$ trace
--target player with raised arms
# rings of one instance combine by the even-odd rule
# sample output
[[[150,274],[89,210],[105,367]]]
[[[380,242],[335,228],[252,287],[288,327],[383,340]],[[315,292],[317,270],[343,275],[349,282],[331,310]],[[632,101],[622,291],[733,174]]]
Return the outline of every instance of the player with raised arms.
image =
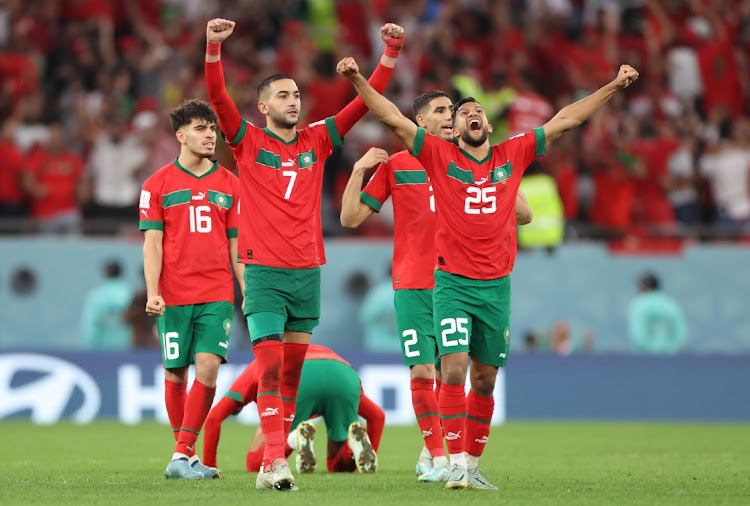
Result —
[[[437,218],[435,245],[437,257],[433,298],[434,321],[441,361],[443,383],[439,399],[439,409],[451,465],[446,487],[453,489],[475,488],[497,490],[478,467],[478,462],[488,439],[494,404],[493,394],[497,372],[507,361],[510,336],[510,276],[516,254],[515,201],[523,173],[535,157],[544,155],[548,146],[564,133],[580,125],[613,96],[638,78],[638,71],[627,65],[621,66],[616,78],[589,96],[562,109],[544,125],[494,146],[489,145],[488,135],[492,128],[481,105],[471,96],[458,101],[453,112],[453,131],[459,143],[453,144],[426,132],[400,113],[397,107],[370,86],[361,75],[354,59],[349,57],[338,62],[337,71],[351,80],[358,92],[375,116],[393,131],[411,154],[419,159],[433,185]],[[471,360],[469,395],[464,392],[469,356]]]
[[[435,206],[432,183],[420,161],[405,150],[388,157],[384,150],[372,147],[354,166],[342,199],[341,224],[346,227],[356,228],[375,212],[379,212],[382,205],[388,198],[392,197],[394,217],[394,243],[392,271],[396,317],[404,364],[410,367],[412,403],[425,445],[416,467],[419,482],[446,481],[449,473],[438,410],[438,394],[441,388],[439,373],[437,379],[435,363],[438,358],[432,306],[436,257],[435,250]],[[452,120],[453,104],[445,91],[431,90],[414,99],[412,110],[417,125],[428,133],[450,142],[454,142]],[[520,191],[515,206],[517,224],[525,224],[531,221],[533,215]],[[360,192],[366,171],[379,165],[365,188]]]
[[[240,174],[240,210],[239,255],[246,268],[245,313],[260,377],[258,405],[266,447],[263,466],[256,480],[256,488],[286,490],[294,488],[294,479],[284,454],[284,442],[293,421],[300,374],[306,351],[320,314],[320,267],[325,261],[320,220],[323,165],[333,149],[343,144],[342,138],[368,110],[359,97],[334,116],[302,128],[297,128],[301,108],[300,91],[292,78],[280,74],[265,78],[258,87],[258,109],[266,118],[266,128],[257,127],[243,120],[226,91],[219,47],[233,32],[236,23],[223,19],[215,19],[208,22],[205,72],[210,100],[216,109],[222,131],[234,154]],[[404,30],[395,24],[386,24],[380,29],[387,48],[371,78],[372,84],[380,93],[384,90],[403,42]]]

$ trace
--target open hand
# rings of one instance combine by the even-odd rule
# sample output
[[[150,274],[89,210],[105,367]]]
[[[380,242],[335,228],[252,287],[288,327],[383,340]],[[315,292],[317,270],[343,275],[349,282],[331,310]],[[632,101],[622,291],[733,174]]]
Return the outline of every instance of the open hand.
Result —
[[[208,21],[206,32],[207,41],[211,43],[221,43],[232,34],[236,24],[234,21],[218,18]]]

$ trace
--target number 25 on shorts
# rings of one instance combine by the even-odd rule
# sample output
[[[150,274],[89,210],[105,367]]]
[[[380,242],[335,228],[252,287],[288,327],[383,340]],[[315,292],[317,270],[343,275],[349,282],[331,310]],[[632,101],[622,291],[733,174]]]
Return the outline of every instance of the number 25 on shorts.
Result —
[[[441,333],[443,346],[446,347],[461,345],[465,346],[469,344],[468,318],[446,318],[441,321],[441,328],[443,328]],[[455,335],[457,332],[463,334],[463,338],[449,339],[449,337]]]

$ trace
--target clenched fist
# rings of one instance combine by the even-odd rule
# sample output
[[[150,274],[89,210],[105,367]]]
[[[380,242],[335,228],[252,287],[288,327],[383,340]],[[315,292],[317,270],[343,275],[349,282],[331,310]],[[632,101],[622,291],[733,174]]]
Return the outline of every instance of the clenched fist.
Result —
[[[208,21],[206,32],[207,41],[210,43],[221,43],[232,34],[236,24],[234,21],[218,18]]]
[[[615,83],[618,87],[623,89],[630,85],[633,82],[638,79],[639,73],[632,67],[628,65],[621,65],[617,76],[615,79]]]
[[[357,64],[354,58],[350,57],[344,57],[337,65],[337,70],[336,68],[338,74],[351,80],[359,74],[359,69]]]

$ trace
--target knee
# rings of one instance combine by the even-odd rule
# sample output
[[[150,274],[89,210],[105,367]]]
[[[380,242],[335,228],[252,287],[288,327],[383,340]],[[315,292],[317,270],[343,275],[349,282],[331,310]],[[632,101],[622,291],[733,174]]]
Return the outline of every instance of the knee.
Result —
[[[495,376],[486,374],[487,375],[477,375],[476,377],[472,377],[471,385],[471,389],[478,395],[484,397],[491,397],[493,394],[495,386]]]
[[[433,364],[419,364],[411,367],[410,374],[411,379],[422,379],[433,380],[435,376],[435,369]]]

